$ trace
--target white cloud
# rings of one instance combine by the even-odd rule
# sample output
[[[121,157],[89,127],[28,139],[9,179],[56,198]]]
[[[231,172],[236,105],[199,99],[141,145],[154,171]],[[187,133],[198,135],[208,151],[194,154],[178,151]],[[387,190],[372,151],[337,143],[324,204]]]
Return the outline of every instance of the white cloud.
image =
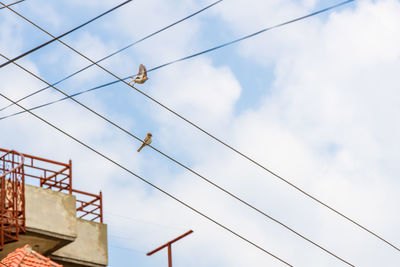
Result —
[[[227,66],[216,66],[206,56],[150,73],[150,80],[140,88],[154,97],[317,197],[394,242],[400,239],[398,207],[399,146],[396,139],[400,129],[395,122],[399,115],[398,78],[400,45],[398,12],[400,5],[397,0],[375,1],[360,1],[353,7],[331,13],[328,17],[309,20],[278,29],[242,43],[237,50],[241,57],[254,63],[254,67],[274,71],[273,88],[263,98],[259,107],[235,115],[234,108],[246,86],[239,84],[241,78]],[[125,247],[150,249],[190,228],[196,232],[176,247],[174,259],[178,266],[284,266],[271,257],[261,252],[202,218],[90,152],[28,116],[1,121],[6,126],[1,135],[3,141],[24,152],[59,159],[72,158],[74,163],[74,179],[76,185],[88,191],[103,189],[105,195],[106,221],[115,235],[125,235],[135,238],[117,241]],[[120,92],[127,98],[121,105],[127,107],[120,112],[114,97],[106,99],[94,94],[84,99],[85,103],[118,121],[139,135],[150,130],[156,135],[153,144],[234,193],[358,266],[398,266],[400,259],[396,251],[297,192],[273,177],[136,94]],[[148,147],[140,153],[135,152],[138,143],[71,103],[65,103],[38,112],[44,116],[119,161],[134,171],[296,266],[339,266],[339,261],[250,210],[154,153]],[[136,6],[124,9],[114,23],[121,29],[121,42],[109,40],[102,34],[85,33],[79,35],[77,47],[94,58],[107,54],[127,39],[138,38],[168,22],[172,14],[178,18],[194,9],[194,2],[180,2],[180,8],[157,1],[138,1]],[[239,36],[309,12],[317,3],[313,1],[255,1],[251,6],[245,1],[223,2],[215,13],[228,29]],[[116,72],[128,71],[143,61],[148,66],[189,54],[202,45],[198,32],[204,31],[201,20],[194,20],[143,44],[125,56],[118,57],[106,66]],[[15,98],[41,85],[12,68],[2,69],[2,91]],[[141,259],[142,267],[166,263],[161,257]],[[31,104],[55,97],[50,91],[41,98],[24,102]],[[111,213],[132,217],[149,223],[139,223],[119,218]],[[37,73],[45,72],[40,65],[25,61]],[[103,76],[98,71],[86,80]],[[152,16],[144,10],[153,10],[157,16]],[[5,41],[13,38],[4,34]]]

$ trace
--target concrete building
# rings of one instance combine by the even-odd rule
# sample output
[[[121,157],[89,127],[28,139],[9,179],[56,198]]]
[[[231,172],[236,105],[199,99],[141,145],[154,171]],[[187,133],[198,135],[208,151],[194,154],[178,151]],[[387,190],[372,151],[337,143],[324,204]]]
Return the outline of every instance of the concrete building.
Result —
[[[28,244],[37,252],[66,267],[89,266],[107,266],[108,262],[107,243],[107,226],[102,223],[102,196],[88,193],[73,189],[71,173],[72,164],[58,162],[12,151],[0,149],[0,172],[1,176],[0,199],[0,259],[4,258],[11,252]]]

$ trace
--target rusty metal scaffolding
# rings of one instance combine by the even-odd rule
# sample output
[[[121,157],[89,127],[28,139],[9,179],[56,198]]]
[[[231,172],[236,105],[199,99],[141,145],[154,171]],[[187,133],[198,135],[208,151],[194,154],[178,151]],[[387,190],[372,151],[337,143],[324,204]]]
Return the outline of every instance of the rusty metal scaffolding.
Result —
[[[101,190],[98,195],[85,192],[73,189],[72,190],[72,191],[77,198],[76,197],[77,207],[77,216],[80,218],[84,218],[93,221],[99,220],[102,224],[103,220],[102,195]],[[78,196],[85,196],[89,198],[89,200],[84,200],[79,198]]]
[[[18,240],[19,234],[26,232],[25,221],[25,208],[24,185],[25,181],[24,176],[24,156],[16,151],[11,150],[9,151],[4,151],[4,154],[0,158],[0,238],[0,250],[3,249],[4,244]]]
[[[38,182],[38,186],[49,189],[74,195],[76,196],[77,217],[88,220],[103,222],[102,194],[100,190],[99,195],[73,189],[72,184],[72,164],[71,160],[67,163],[58,162],[53,160],[46,159],[31,155],[25,154],[21,154],[23,157],[23,161],[24,173],[26,178],[34,178],[28,183],[35,185],[35,181]],[[3,153],[8,153],[10,151],[0,148],[0,155]],[[11,160],[5,160],[9,164],[16,164]]]

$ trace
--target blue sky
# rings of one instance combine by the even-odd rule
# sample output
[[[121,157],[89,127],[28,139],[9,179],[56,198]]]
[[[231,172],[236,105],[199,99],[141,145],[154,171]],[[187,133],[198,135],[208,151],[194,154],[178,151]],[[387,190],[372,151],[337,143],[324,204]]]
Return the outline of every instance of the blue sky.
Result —
[[[149,73],[150,79],[137,87],[307,191],[395,243],[400,240],[398,204],[399,200],[399,144],[396,137],[400,132],[396,119],[400,114],[398,69],[400,65],[400,2],[395,0],[370,1],[360,0],[329,13],[274,30],[232,46]],[[92,192],[104,191],[105,221],[109,228],[109,266],[166,266],[166,251],[149,257],[144,253],[192,228],[195,233],[173,246],[174,266],[285,266],[279,262],[202,218],[25,113],[0,122],[5,130],[0,133],[1,147],[62,161],[72,158],[74,183],[77,188]],[[400,256],[395,250],[307,198],[174,116],[125,85],[119,83],[76,98],[140,137],[153,132],[153,145],[313,240],[358,266],[399,266]],[[342,266],[341,262],[223,194],[150,149],[137,153],[138,142],[71,102],[65,101],[36,111],[42,116],[166,190],[296,266]],[[338,2],[313,0],[235,1],[225,0],[205,12],[141,43],[102,63],[104,67],[121,77],[135,74],[140,63],[150,68],[333,4]],[[96,60],[207,5],[212,2],[182,0],[170,2],[155,0],[136,0],[62,39],[92,59]],[[13,8],[57,36],[116,5],[119,1],[26,1]],[[56,41],[19,61],[48,82],[55,82],[89,63]],[[0,52],[12,58],[50,38],[7,10],[0,10]],[[9,65],[0,70],[1,93],[16,99],[45,86],[15,66]],[[68,93],[75,93],[115,79],[97,67],[93,67],[57,86]],[[27,107],[60,98],[60,94],[51,89],[22,102]],[[15,107],[3,111],[2,116],[19,110]],[[0,106],[8,104],[0,98]]]

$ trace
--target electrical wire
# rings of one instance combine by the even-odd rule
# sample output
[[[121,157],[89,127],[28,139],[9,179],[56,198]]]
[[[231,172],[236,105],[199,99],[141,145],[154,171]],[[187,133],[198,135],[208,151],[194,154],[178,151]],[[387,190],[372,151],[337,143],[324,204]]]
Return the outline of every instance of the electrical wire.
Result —
[[[106,56],[95,62],[95,63],[99,63],[135,45],[145,40],[174,26],[200,13],[206,10],[223,1],[224,0],[219,0],[187,16],[173,23],[154,32],[128,45]],[[51,85],[56,85],[66,80],[87,69],[96,64],[93,63],[75,72],[56,82]],[[47,86],[32,93],[26,96],[21,98],[16,101],[17,103],[25,99],[43,91],[51,87]],[[0,109],[1,112],[11,106],[13,105],[11,104],[8,105]]]
[[[393,244],[367,228],[325,203],[303,190],[286,179],[280,176],[236,149],[221,140],[184,117],[150,96],[138,89],[128,84],[125,80],[120,78],[100,65],[96,64],[95,62],[62,41],[58,40],[61,43],[108,73],[137,91],[162,107],[188,123],[213,139],[245,158],[274,176],[297,190],[340,216],[384,242],[400,252],[400,249]],[[354,0],[348,0],[306,15],[262,30],[257,32],[224,44],[187,57],[164,64],[149,70],[152,71],[171,64],[194,57],[243,40],[252,37],[265,31],[295,22],[333,9],[338,7],[356,1]],[[9,8],[13,12],[44,32],[51,36],[52,35],[28,19],[17,12]]]
[[[23,109],[29,113],[33,116],[60,132],[72,139],[81,145],[85,147],[103,158],[127,172],[147,184],[183,205],[198,214],[212,222],[222,228],[262,251],[267,254],[280,261],[288,266],[294,266],[275,255],[253,242],[222,224],[203,213],[181,200],[142,177],[132,171],[126,167],[119,163],[102,153],[80,140],[71,135],[60,128],[49,122],[31,111],[28,110],[19,104],[4,95],[0,93],[0,96],[13,103],[22,109]]]
[[[150,225],[154,225],[155,227],[164,228],[168,228],[172,230],[178,230],[182,231],[187,230],[186,228],[182,228],[178,227],[169,226],[153,222],[154,221],[146,220],[142,220],[132,217],[124,215],[122,215],[110,212],[105,211],[103,212],[107,215],[112,215],[111,217],[115,216],[118,217],[128,220],[132,223],[132,222],[136,222],[142,224]]]
[[[128,250],[133,252],[146,254],[146,252],[142,251],[129,248],[117,246],[110,244],[110,247],[114,247],[115,248]]]
[[[304,16],[293,19],[288,21],[271,27],[265,28],[261,30],[234,40],[217,46],[200,52],[196,53],[192,55],[175,60],[158,66],[148,70],[148,72],[150,72],[178,62],[190,59],[206,53],[208,53],[221,48],[231,45],[250,38],[270,30],[277,28],[308,18],[328,11],[339,7],[354,1],[356,0],[349,0],[342,2],[326,8],[317,11]]]
[[[209,179],[190,168],[173,158],[151,145],[147,145],[154,150],[175,163],[192,173],[199,177],[203,180],[245,205],[255,211],[266,217],[290,231],[296,235],[317,247],[334,257],[350,266],[355,266],[339,256],[332,252],[315,242],[283,223],[264,212],[232,193],[220,186],[213,182]],[[57,87],[50,86],[84,108],[125,133],[134,138],[140,142],[142,142],[141,139],[112,121],[82,103],[71,97]],[[35,74],[15,62],[12,62],[16,65],[36,78],[45,83],[49,85],[49,83]],[[8,59],[4,55],[0,54],[3,58]]]
[[[116,83],[116,81],[109,83],[104,85],[98,86],[84,91],[69,95],[70,96],[65,97],[43,104],[27,109],[31,111],[33,110],[54,104],[73,97],[95,90],[99,89],[112,84]],[[0,121],[1,120],[18,115],[27,112],[24,110],[17,112],[6,116],[0,117]],[[17,103],[22,99],[18,100],[15,102]],[[15,104],[12,104],[8,106],[11,106]]]
[[[0,7],[0,10],[4,8],[9,7],[11,6],[22,2],[26,0],[20,0],[9,4],[5,6]]]
[[[0,67],[1,68],[25,56],[59,39],[90,23],[107,14],[119,8],[132,1],[134,0],[128,0],[110,9],[105,12],[74,28],[56,37],[52,35],[53,39],[50,40],[26,52],[14,58],[9,60],[6,62],[1,64]],[[2,5],[6,8],[15,13],[15,11],[1,2],[0,3]]]
[[[344,2],[343,2],[309,14],[304,16],[300,17],[278,24],[274,26],[265,28],[259,31],[245,36],[234,40],[194,54],[178,59],[174,60],[152,68],[146,71],[150,72],[167,66],[172,64],[193,58],[198,56],[227,46],[249,38],[253,37],[257,35],[276,28],[307,18],[314,16],[346,4],[356,0],[349,0]],[[120,78],[110,73],[112,75],[117,78],[117,80],[101,85],[96,88],[94,88],[81,92],[83,93],[98,89],[107,86],[126,80],[133,76],[129,76],[124,78]],[[43,31],[50,35],[50,34],[23,16],[16,12],[11,9],[9,9],[16,14]],[[46,87],[41,89],[26,96],[22,98],[17,101],[18,102],[42,91],[50,87]],[[99,62],[94,62],[86,57],[85,58],[93,63],[89,66],[96,65],[104,70],[106,70],[98,64]],[[140,93],[154,101],[154,100],[142,92],[136,89]],[[8,107],[8,105],[0,110],[1,111]],[[75,53],[78,51],[73,49]],[[68,47],[72,49],[69,45]],[[65,45],[67,44],[61,43]],[[52,85],[56,85],[58,83]]]

